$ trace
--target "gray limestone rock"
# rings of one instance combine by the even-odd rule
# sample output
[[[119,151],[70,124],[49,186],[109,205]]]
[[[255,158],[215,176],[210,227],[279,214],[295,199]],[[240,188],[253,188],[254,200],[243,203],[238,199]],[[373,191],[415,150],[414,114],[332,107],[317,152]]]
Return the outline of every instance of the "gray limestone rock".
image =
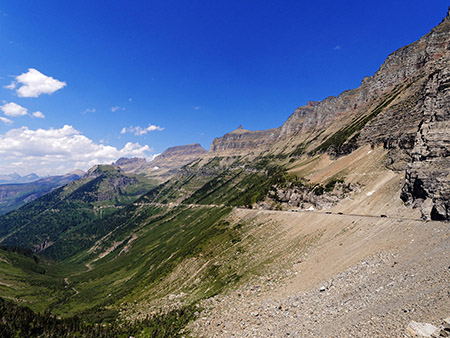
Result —
[[[429,77],[425,89],[424,98],[418,110],[424,115],[416,135],[411,161],[406,168],[405,182],[401,197],[406,203],[415,207],[421,207],[423,218],[435,220],[450,220],[450,101],[450,64],[449,60],[444,61],[441,68]]]

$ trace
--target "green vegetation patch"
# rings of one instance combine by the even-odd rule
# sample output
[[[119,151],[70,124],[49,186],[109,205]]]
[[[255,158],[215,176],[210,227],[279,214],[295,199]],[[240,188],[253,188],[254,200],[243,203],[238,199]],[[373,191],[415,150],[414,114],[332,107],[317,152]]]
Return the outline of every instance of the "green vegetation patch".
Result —
[[[21,306],[4,300],[0,297],[0,337],[7,337],[106,337],[120,337],[127,338],[132,336],[137,337],[150,337],[154,338],[171,337],[181,337],[180,330],[184,328],[189,322],[195,318],[196,309],[192,306],[188,306],[165,313],[160,313],[149,316],[143,320],[132,322],[128,322],[103,324],[96,324],[82,320],[79,316],[75,316],[67,318],[59,318],[47,311],[42,313],[35,312],[25,306]]]

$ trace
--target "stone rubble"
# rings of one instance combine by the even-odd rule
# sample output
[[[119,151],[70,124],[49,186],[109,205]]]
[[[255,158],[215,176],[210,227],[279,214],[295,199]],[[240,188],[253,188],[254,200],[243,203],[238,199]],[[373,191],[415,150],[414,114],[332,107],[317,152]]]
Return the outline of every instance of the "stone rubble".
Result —
[[[195,337],[346,337],[412,337],[412,331],[407,329],[408,323],[415,321],[430,321],[435,318],[446,318],[450,312],[450,289],[444,286],[450,286],[450,269],[444,264],[448,257],[441,252],[442,256],[438,258],[427,255],[423,262],[410,262],[406,265],[398,263],[395,253],[380,253],[361,262],[306,292],[281,299],[272,294],[271,298],[255,289],[251,290],[239,290],[235,293],[206,300],[202,305],[205,309],[202,313],[202,319],[195,322],[190,327]],[[441,322],[431,322],[436,329],[440,328]]]

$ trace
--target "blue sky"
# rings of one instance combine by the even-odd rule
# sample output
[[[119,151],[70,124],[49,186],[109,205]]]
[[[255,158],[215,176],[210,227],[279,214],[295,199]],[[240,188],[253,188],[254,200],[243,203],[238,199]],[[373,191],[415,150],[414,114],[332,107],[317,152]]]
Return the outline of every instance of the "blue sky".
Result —
[[[0,8],[0,175],[16,171],[21,174],[33,172],[43,175],[64,173],[77,167],[85,170],[97,162],[111,162],[118,156],[144,156],[148,158],[171,146],[198,142],[208,149],[214,137],[220,136],[242,125],[245,129],[257,130],[280,126],[297,107],[358,86],[364,76],[373,74],[392,51],[418,39],[439,23],[447,12],[448,1],[280,1],[174,1],[105,1],[16,0],[1,2]]]

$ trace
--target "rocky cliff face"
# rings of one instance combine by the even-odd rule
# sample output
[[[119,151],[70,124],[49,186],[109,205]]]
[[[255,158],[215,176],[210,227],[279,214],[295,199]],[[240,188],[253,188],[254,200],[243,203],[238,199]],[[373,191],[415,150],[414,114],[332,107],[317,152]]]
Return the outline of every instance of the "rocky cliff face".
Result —
[[[417,107],[417,111],[423,116],[415,138],[414,147],[412,151],[412,161],[407,165],[405,183],[402,194],[402,199],[412,206],[421,207],[423,217],[436,220],[450,220],[450,94],[450,63],[447,59],[442,61],[440,69],[431,74],[424,89],[424,98]]]
[[[210,151],[216,153],[232,153],[232,154],[265,148],[273,144],[280,136],[280,128],[258,131],[252,131],[244,129],[240,125],[239,128],[220,137],[214,139],[210,148]]]
[[[196,143],[197,144],[193,144],[171,147],[167,149],[153,160],[148,163],[146,167],[155,168],[153,167],[163,168],[167,168],[172,169],[179,168],[184,165],[199,158],[207,152],[200,144]]]

